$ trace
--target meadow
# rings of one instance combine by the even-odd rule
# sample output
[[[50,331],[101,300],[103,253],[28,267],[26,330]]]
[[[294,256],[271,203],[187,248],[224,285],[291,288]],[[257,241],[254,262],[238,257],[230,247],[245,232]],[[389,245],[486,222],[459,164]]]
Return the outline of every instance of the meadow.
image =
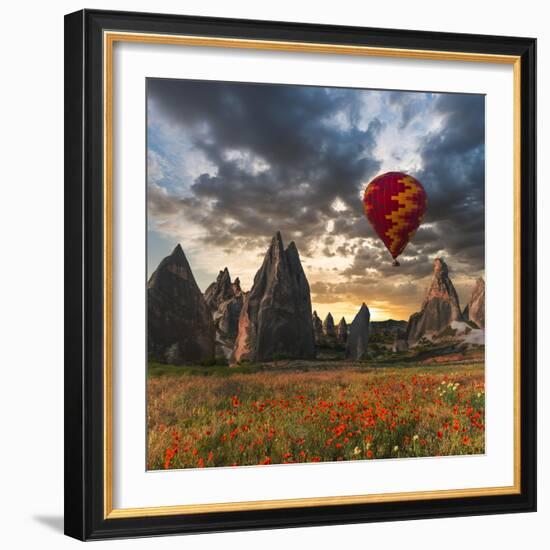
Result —
[[[478,454],[484,453],[485,405],[484,367],[482,361],[461,362],[442,365],[409,364],[380,366],[368,363],[280,361],[274,364],[246,365],[234,368],[220,366],[204,367],[180,367],[152,364],[148,367],[147,403],[148,444],[147,465],[149,470],[252,465],[286,464],[309,462]]]

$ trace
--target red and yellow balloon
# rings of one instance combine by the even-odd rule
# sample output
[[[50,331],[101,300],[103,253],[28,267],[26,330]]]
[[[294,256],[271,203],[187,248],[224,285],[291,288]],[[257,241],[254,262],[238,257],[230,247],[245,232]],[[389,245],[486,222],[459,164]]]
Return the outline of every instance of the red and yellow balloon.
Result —
[[[393,265],[399,266],[397,258],[403,251],[421,223],[427,207],[427,195],[421,183],[413,177],[401,172],[388,172],[374,178],[365,189],[363,200],[365,215],[384,244],[394,259]]]

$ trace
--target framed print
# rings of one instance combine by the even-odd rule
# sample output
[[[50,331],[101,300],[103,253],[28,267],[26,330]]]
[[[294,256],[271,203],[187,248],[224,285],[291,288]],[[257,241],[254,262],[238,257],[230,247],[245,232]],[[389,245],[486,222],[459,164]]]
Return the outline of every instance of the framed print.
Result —
[[[81,540],[532,511],[536,510],[535,39],[83,10],[65,17],[65,317],[65,530]]]

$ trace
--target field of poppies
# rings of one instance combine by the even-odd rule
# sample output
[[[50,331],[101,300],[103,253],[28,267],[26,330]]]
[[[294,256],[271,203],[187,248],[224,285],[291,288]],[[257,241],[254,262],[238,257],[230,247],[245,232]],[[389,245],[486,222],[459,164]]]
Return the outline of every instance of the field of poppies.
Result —
[[[284,464],[311,462],[474,454],[484,453],[485,386],[483,362],[438,365],[386,366],[343,364],[316,365],[283,363],[276,365],[251,365],[237,368],[221,367],[180,368],[149,365],[147,414],[148,430],[147,465],[150,470],[225,466]]]

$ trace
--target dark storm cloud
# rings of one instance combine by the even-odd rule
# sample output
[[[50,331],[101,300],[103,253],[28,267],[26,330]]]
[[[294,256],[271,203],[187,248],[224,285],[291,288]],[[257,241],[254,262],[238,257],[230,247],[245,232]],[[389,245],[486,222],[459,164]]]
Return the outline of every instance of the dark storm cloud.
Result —
[[[199,176],[183,194],[174,197],[150,188],[149,205],[151,214],[174,214],[174,209],[181,213],[181,217],[199,224],[206,230],[206,241],[230,249],[263,246],[276,229],[282,231],[286,240],[297,239],[302,255],[317,253],[330,258],[336,255],[346,258],[350,266],[338,273],[348,281],[347,286],[319,286],[317,294],[330,301],[331,292],[336,296],[351,292],[371,277],[367,270],[376,268],[369,285],[382,276],[387,281],[376,283],[378,288],[408,290],[396,279],[409,276],[420,281],[430,274],[432,254],[442,254],[457,265],[454,272],[473,276],[484,268],[484,97],[477,95],[386,92],[387,104],[399,114],[397,126],[402,131],[417,123],[436,129],[427,132],[419,144],[421,171],[412,174],[422,182],[428,194],[428,209],[425,222],[400,259],[402,267],[397,270],[390,265],[387,252],[364,218],[359,193],[366,183],[379,172],[382,159],[375,158],[376,145],[386,122],[383,115],[361,124],[362,91],[298,86],[284,86],[152,79],[148,81],[149,112],[179,128],[215,169]],[[333,236],[344,237],[348,242],[332,246]],[[331,207],[337,198],[342,202],[339,209]],[[438,126],[430,125],[431,118],[442,121]]]
[[[327,220],[342,217],[331,206],[338,197],[354,217],[361,215],[361,204],[357,197],[361,185],[376,173],[380,164],[372,155],[381,123],[375,117],[364,131],[354,125],[359,99],[353,92],[326,88],[163,80],[150,80],[148,90],[151,107],[173,123],[180,124],[192,139],[194,147],[202,152],[216,168],[216,172],[200,175],[191,187],[191,196],[182,202],[188,216],[208,229],[210,241],[223,245],[234,241],[247,242],[270,237],[277,228],[291,236],[301,236],[305,242],[324,233]],[[337,113],[345,117],[343,124],[332,119]]]
[[[407,127],[409,123],[417,117],[421,113],[426,101],[426,94],[422,93],[405,93],[394,91],[387,91],[388,96],[388,104],[397,109],[400,113],[400,122],[399,126],[402,130]]]
[[[445,94],[438,97],[435,107],[444,118],[442,128],[428,136],[421,150],[423,168],[417,176],[426,188],[429,199],[429,204],[426,221],[436,223],[447,253],[471,265],[474,270],[482,270],[484,265],[484,244],[485,156],[484,149],[485,106],[484,97],[479,95]]]

